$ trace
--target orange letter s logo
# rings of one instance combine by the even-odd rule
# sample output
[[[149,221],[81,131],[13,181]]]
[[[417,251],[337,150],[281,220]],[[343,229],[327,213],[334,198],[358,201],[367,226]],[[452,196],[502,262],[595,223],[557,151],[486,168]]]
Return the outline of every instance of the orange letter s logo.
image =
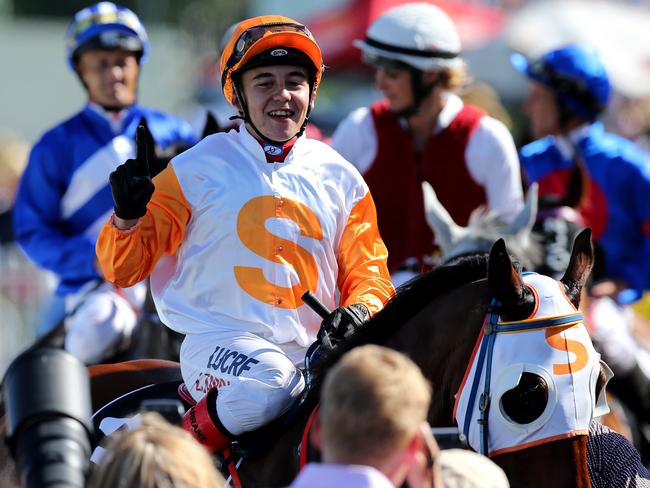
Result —
[[[242,243],[253,252],[263,258],[276,263],[293,267],[298,276],[299,283],[289,288],[276,285],[267,281],[260,267],[235,266],[234,271],[236,279],[241,288],[256,299],[281,308],[294,309],[301,305],[300,297],[304,290],[315,290],[318,282],[318,269],[315,259],[310,252],[296,243],[271,234],[265,227],[265,222],[271,218],[289,219],[297,225],[302,236],[322,240],[323,232],[318,218],[312,210],[303,204],[293,200],[271,196],[260,196],[247,201],[239,212],[237,223],[237,232]]]
[[[552,348],[569,353],[575,354],[575,361],[561,364],[553,364],[553,374],[560,375],[575,373],[581,370],[588,364],[589,358],[589,353],[584,344],[577,340],[573,340],[563,337],[562,332],[566,331],[574,327],[578,327],[578,324],[570,325],[546,329],[545,333],[546,341]]]

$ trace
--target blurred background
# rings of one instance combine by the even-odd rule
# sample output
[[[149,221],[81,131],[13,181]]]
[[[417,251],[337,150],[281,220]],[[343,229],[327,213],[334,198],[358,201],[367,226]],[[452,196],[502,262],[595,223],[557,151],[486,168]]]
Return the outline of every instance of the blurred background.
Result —
[[[208,108],[223,122],[231,113],[220,91],[217,62],[219,42],[230,24],[248,16],[276,12],[301,20],[311,29],[322,48],[327,69],[312,120],[327,135],[347,113],[378,98],[370,71],[361,64],[359,51],[351,46],[352,39],[362,38],[369,23],[385,10],[404,1],[392,0],[268,0],[127,0],[116,2],[135,10],[147,27],[152,47],[150,59],[141,72],[140,103],[184,117],[199,130]],[[521,108],[526,89],[525,79],[512,69],[508,59],[514,50],[532,56],[574,41],[599,49],[609,70],[617,94],[604,120],[611,129],[650,148],[647,140],[650,124],[650,1],[553,0],[431,0],[449,14],[458,26],[473,83],[461,94],[508,124],[519,146],[529,140]],[[8,364],[36,335],[35,325],[53,285],[52,279],[29,263],[11,241],[8,217],[16,182],[25,163],[29,148],[45,130],[79,110],[85,102],[84,92],[65,62],[64,31],[73,14],[94,1],[0,0],[0,226],[0,376]]]

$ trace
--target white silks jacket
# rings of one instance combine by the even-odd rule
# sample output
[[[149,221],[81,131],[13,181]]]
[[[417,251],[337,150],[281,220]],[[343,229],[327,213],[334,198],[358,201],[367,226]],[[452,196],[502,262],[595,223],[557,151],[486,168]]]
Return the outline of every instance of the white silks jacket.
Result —
[[[166,169],[153,180],[156,188],[145,215],[135,227],[127,231],[119,230],[109,220],[102,229],[96,247],[100,264],[106,279],[121,286],[129,286],[151,274],[152,294],[161,319],[167,326],[182,334],[198,334],[217,330],[248,331],[276,344],[293,342],[306,347],[314,341],[322,319],[299,299],[305,290],[313,291],[328,308],[362,302],[374,314],[394,292],[386,267],[387,252],[377,230],[375,207],[366,184],[355,168],[329,146],[302,136],[295,143],[284,162],[269,163],[259,142],[243,129],[209,136],[192,148],[173,159]]]

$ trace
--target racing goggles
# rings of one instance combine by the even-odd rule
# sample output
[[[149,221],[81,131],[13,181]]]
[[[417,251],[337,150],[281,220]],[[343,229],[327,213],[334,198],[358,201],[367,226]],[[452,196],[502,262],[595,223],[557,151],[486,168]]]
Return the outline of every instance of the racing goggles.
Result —
[[[137,18],[124,11],[117,10],[109,12],[100,12],[92,14],[82,19],[73,25],[69,33],[70,42],[73,42],[94,26],[112,24],[123,26],[137,33],[142,32],[142,27]]]
[[[239,63],[244,57],[251,47],[261,39],[267,35],[275,33],[296,33],[304,36],[314,41],[314,37],[305,25],[294,23],[270,23],[252,27],[243,32],[235,43],[232,53],[228,59],[225,66],[224,72],[228,71]]]

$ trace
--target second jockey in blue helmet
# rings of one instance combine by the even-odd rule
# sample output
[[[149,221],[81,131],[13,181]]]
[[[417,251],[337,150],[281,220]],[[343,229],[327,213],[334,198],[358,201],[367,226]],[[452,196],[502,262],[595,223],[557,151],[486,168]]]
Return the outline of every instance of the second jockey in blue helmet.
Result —
[[[604,254],[596,278],[609,278],[619,284],[613,288],[615,294],[628,287],[637,294],[650,288],[650,207],[647,203],[647,196],[650,192],[650,156],[622,137],[606,132],[597,117],[605,110],[612,90],[605,66],[595,51],[579,46],[571,45],[547,53],[531,62],[520,55],[513,56],[512,61],[515,68],[527,75],[531,82],[525,110],[530,119],[532,135],[538,140],[523,147],[520,153],[521,163],[529,182],[539,182],[539,197],[562,197],[567,188],[569,179],[578,170],[584,174],[587,191],[578,209],[586,225],[592,228],[595,240]]]
[[[650,378],[646,373],[645,357],[638,353],[640,349],[626,332],[631,329],[622,304],[650,288],[650,162],[650,155],[637,147],[630,141],[607,131],[597,119],[606,107],[612,91],[605,66],[596,52],[577,46],[568,46],[547,53],[535,60],[529,61],[519,55],[513,56],[513,65],[530,79],[531,85],[525,108],[531,122],[531,132],[537,140],[523,147],[519,153],[522,166],[529,181],[539,183],[539,197],[560,200],[569,192],[570,182],[581,178],[583,191],[577,209],[585,225],[592,228],[595,242],[600,251],[592,277],[597,281],[591,289],[590,312],[592,337],[617,376],[610,386],[643,422],[650,422]]]
[[[527,75],[537,86],[533,86],[526,107],[529,112],[535,110],[535,88],[539,91],[543,86],[548,96],[556,97],[557,125],[555,132],[572,128],[568,126],[595,121],[605,109],[611,94],[611,87],[608,75],[599,55],[593,50],[574,45],[572,45],[551,51],[532,61],[517,53],[512,56],[511,61],[515,69]],[[540,137],[547,135],[548,130],[538,130],[536,117],[530,114],[533,136]]]
[[[71,21],[66,32],[66,46],[68,66],[76,72],[88,93],[90,101],[110,111],[118,111],[136,102],[140,65],[147,60],[149,52],[149,41],[144,27],[139,19],[131,10],[110,2],[100,2],[79,11]]]
[[[190,124],[169,114],[139,105],[137,100],[140,69],[149,52],[149,43],[143,24],[132,11],[110,2],[101,2],[81,10],[74,15],[65,35],[67,63],[83,84],[87,98],[81,109],[45,132],[32,148],[27,167],[21,178],[14,208],[14,224],[17,241],[28,256],[41,267],[53,272],[59,280],[53,304],[64,303],[65,349],[87,364],[101,362],[124,350],[131,340],[146,293],[146,284],[140,283],[128,289],[119,289],[106,282],[96,264],[95,243],[99,229],[111,213],[113,205],[108,179],[109,174],[123,160],[134,156],[136,127],[145,121],[152,137],[152,160],[156,161],[156,173],[169,161],[165,156],[193,145],[197,139]]]

